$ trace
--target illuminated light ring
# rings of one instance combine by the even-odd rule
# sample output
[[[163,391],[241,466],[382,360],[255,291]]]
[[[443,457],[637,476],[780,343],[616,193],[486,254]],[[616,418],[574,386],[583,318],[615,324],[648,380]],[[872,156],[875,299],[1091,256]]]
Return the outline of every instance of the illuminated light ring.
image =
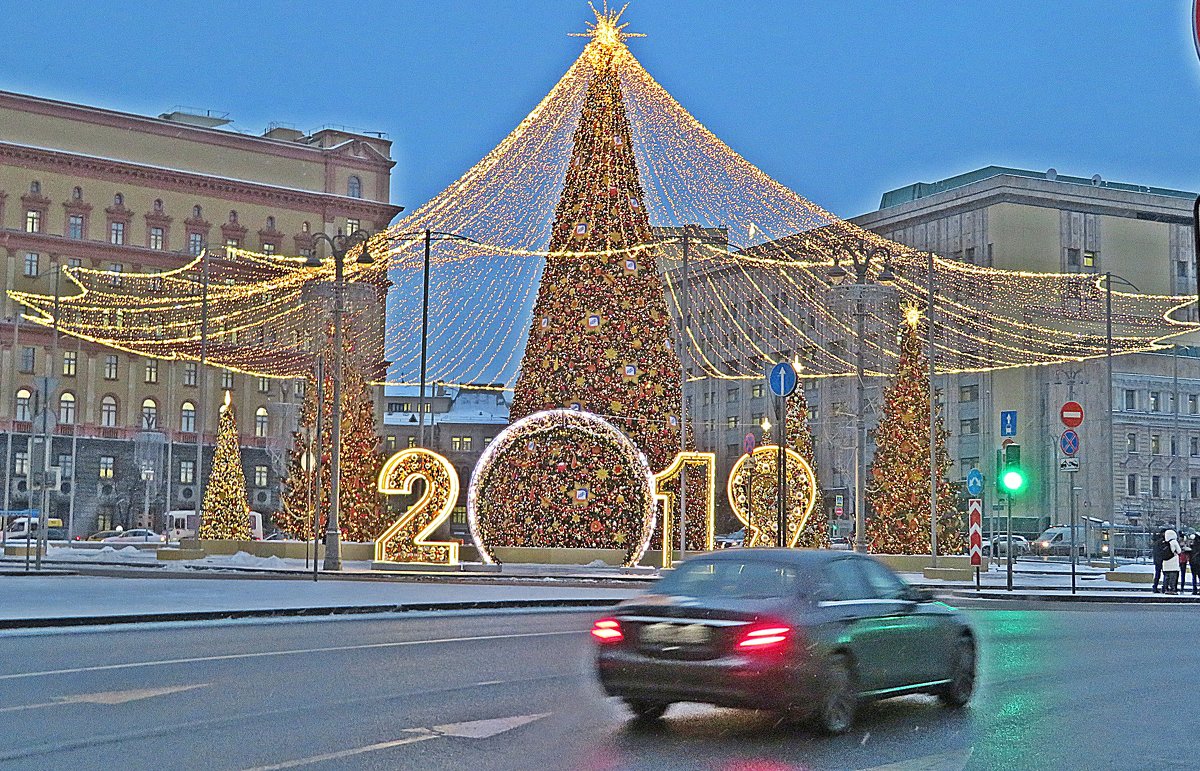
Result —
[[[381,534],[374,544],[375,562],[408,564],[431,564],[454,565],[459,563],[459,543],[452,541],[431,541],[427,539],[450,517],[459,495],[460,483],[455,467],[440,454],[421,448],[408,448],[393,455],[383,464],[378,477],[378,491],[384,495],[411,494],[415,482],[419,479],[426,483],[421,497]],[[419,517],[428,512],[431,516]]]
[[[645,553],[655,528],[656,510],[654,492],[654,475],[648,461],[629,438],[611,423],[595,414],[567,409],[552,409],[531,414],[507,427],[488,445],[474,469],[468,486],[467,516],[472,538],[483,561],[489,565],[497,562],[485,533],[491,506],[504,506],[504,501],[489,500],[487,486],[489,473],[510,449],[564,430],[577,435],[584,441],[606,441],[618,452],[627,469],[625,477],[636,484],[635,500],[628,500],[622,505],[627,511],[641,514],[640,531],[627,547],[616,544],[608,548],[626,549],[625,566],[635,566]],[[594,469],[589,469],[590,476],[585,478],[589,484],[594,484]]]
[[[800,503],[804,506],[801,512],[798,506],[791,506],[787,512],[788,547],[794,547],[808,522],[816,502],[817,490],[816,480],[811,466],[801,455],[789,448],[785,448],[785,468],[787,472],[788,504],[793,503],[798,488],[803,487]],[[736,517],[747,529],[746,547],[774,546],[777,517],[775,506],[758,517],[755,511],[747,512],[743,509],[748,457],[743,453],[731,469],[727,482],[727,496]],[[754,450],[753,457],[758,467],[753,478],[761,485],[752,485],[752,489],[762,486],[772,489],[771,497],[774,498],[777,476],[776,462],[778,450],[777,445],[762,445]]]

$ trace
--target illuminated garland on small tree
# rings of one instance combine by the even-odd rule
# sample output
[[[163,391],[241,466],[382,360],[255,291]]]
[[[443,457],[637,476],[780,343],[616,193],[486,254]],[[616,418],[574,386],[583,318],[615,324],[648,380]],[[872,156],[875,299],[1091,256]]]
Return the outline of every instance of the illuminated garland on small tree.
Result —
[[[786,413],[786,446],[799,454],[815,471],[814,448],[813,436],[809,424],[809,412],[803,384],[799,383],[792,395],[787,398]],[[797,547],[826,548],[830,547],[829,530],[829,518],[824,508],[819,483],[815,488],[815,503],[807,522],[796,542]]]
[[[874,513],[867,520],[866,533],[873,552],[891,554],[930,554],[930,426],[928,361],[922,353],[918,331],[922,316],[916,306],[907,306],[900,332],[900,356],[897,371],[885,393],[884,413],[873,435],[876,442],[876,451],[867,492]],[[936,459],[938,471],[938,551],[945,554],[960,554],[965,546],[961,518],[956,506],[956,497],[947,478],[952,463],[946,448],[947,433],[939,415],[936,420]]]
[[[226,391],[225,402],[220,411],[216,448],[203,499],[202,516],[198,535],[201,540],[249,540],[251,536],[249,526],[249,508],[244,471],[242,466],[237,426],[230,394]]]

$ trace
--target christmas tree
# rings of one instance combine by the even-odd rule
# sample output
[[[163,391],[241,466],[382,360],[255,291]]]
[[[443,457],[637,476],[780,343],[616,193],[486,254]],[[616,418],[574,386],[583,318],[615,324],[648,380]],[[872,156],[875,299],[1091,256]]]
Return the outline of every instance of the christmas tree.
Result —
[[[353,356],[343,362],[341,482],[338,523],[342,538],[348,541],[373,542],[392,523],[377,493],[378,475],[383,459],[378,451],[372,392]],[[324,532],[329,510],[331,485],[333,391],[332,366],[327,366],[323,392],[324,399],[320,457],[316,458],[317,377],[306,379],[299,429],[293,436],[293,443],[281,509],[275,516],[275,524],[280,530],[302,538],[310,538],[313,532],[314,503],[320,519],[320,532]],[[311,497],[314,474],[319,476],[320,496],[318,500]],[[306,459],[312,457],[316,472],[306,469]]]
[[[867,492],[874,513],[867,521],[866,533],[872,552],[894,554],[930,554],[930,419],[928,361],[922,353],[918,331],[922,316],[916,307],[908,306],[900,332],[900,356],[897,371],[885,393],[884,413],[874,434],[876,450]],[[948,436],[939,414],[936,418],[936,443],[935,454],[937,469],[938,551],[942,554],[958,554],[965,548],[961,519],[956,507],[956,497],[946,477],[952,463],[945,445]]]
[[[251,536],[249,526],[249,511],[244,472],[242,467],[237,426],[229,392],[226,392],[225,402],[220,411],[216,448],[203,499],[202,517],[198,535],[201,540],[249,540]]]
[[[798,384],[792,395],[787,398],[786,413],[786,446],[797,453],[815,470],[813,436],[808,422],[809,414],[807,402],[802,384]],[[796,542],[797,547],[829,548],[829,517],[825,511],[821,498],[819,484],[815,488],[816,500],[810,516]]]
[[[671,341],[671,321],[653,250],[641,248],[654,240],[645,207],[618,70],[618,57],[630,55],[621,42],[622,34],[602,17],[585,52],[591,73],[562,193],[557,206],[550,244],[510,414],[514,420],[542,410],[563,407],[601,414],[630,437],[645,455],[656,472],[664,468],[679,450],[680,363]]]

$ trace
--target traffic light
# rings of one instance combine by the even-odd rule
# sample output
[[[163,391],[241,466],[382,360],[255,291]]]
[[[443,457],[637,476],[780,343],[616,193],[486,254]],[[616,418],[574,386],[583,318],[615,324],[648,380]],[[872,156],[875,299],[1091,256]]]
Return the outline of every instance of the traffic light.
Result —
[[[1006,446],[1002,449],[1002,462],[999,477],[1001,492],[1011,496],[1019,493],[1024,489],[1026,482],[1025,474],[1021,466],[1021,445],[1013,443]]]

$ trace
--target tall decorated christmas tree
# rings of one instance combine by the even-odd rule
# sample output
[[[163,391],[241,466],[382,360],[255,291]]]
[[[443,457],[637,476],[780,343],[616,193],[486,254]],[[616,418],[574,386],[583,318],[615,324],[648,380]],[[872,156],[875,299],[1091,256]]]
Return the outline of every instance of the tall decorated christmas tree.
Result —
[[[344,541],[373,542],[391,524],[377,491],[377,478],[383,460],[378,448],[371,388],[351,356],[344,362],[342,392],[342,438],[339,528]],[[280,530],[302,538],[312,537],[314,508],[320,519],[320,532],[324,532],[329,510],[331,485],[333,390],[332,365],[326,368],[323,388],[323,422],[320,440],[320,458],[316,457],[318,441],[316,429],[318,386],[315,374],[306,380],[298,430],[294,435],[281,509],[275,516],[275,524]],[[320,498],[313,498],[313,481],[319,481]],[[307,469],[310,460],[315,469]]]
[[[242,466],[236,421],[229,392],[226,392],[225,402],[220,411],[217,440],[212,466],[204,492],[202,514],[198,537],[203,540],[249,540],[251,536],[249,526],[249,510],[244,471]]]
[[[809,423],[809,412],[803,385],[799,384],[791,396],[787,397],[786,414],[786,443],[788,448],[796,452],[815,470],[813,435]],[[796,543],[798,547],[829,548],[829,518],[823,507],[819,484],[816,488],[816,499],[810,516]]]
[[[919,331],[921,313],[915,306],[908,306],[900,332],[900,354],[897,371],[885,392],[884,413],[874,434],[876,450],[867,492],[874,513],[867,521],[866,533],[872,552],[894,554],[930,554],[930,419],[928,361],[922,352]],[[948,434],[939,415],[936,419],[936,441],[938,536],[938,554],[960,554],[965,546],[961,517],[956,508],[956,497],[947,478],[951,463],[945,444]]]

